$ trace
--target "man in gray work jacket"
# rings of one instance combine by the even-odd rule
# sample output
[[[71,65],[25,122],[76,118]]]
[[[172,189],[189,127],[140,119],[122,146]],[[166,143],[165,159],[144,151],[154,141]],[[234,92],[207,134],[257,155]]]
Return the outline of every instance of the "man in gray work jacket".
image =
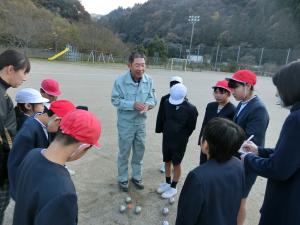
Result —
[[[156,101],[154,93],[153,81],[149,75],[145,74],[145,57],[143,53],[133,52],[129,57],[129,71],[117,78],[113,87],[111,99],[112,104],[117,108],[118,121],[117,121],[119,149],[118,156],[118,179],[119,187],[124,191],[128,191],[128,161],[131,149],[132,149],[132,157],[131,161],[132,171],[132,183],[139,189],[143,189],[144,187],[142,180],[142,162],[145,149],[145,144],[146,128],[145,124],[146,120],[146,112],[151,109],[156,105]]]

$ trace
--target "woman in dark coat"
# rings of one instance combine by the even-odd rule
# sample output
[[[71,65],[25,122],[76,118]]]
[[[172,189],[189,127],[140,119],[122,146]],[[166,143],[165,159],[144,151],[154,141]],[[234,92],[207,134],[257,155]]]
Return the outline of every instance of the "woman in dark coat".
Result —
[[[251,141],[244,143],[243,148],[256,154],[247,154],[243,156],[245,167],[268,179],[263,205],[260,211],[261,216],[259,225],[300,225],[300,153],[299,149],[300,143],[300,62],[294,62],[285,66],[273,76],[273,82],[278,91],[277,95],[283,107],[290,108],[290,113],[284,123],[277,143],[274,149],[269,149],[258,147]]]

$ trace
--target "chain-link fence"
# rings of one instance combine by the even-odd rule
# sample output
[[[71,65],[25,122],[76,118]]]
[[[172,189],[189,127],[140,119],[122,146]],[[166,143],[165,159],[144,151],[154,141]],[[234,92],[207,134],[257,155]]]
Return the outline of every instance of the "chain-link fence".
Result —
[[[246,48],[238,46],[236,47],[227,47],[217,46],[213,47],[200,45],[190,50],[181,45],[176,46],[172,45],[169,51],[173,56],[175,58],[184,58],[188,59],[188,64],[187,68],[191,70],[212,70],[228,72],[233,72],[239,69],[250,69],[261,75],[269,76],[279,69],[279,67],[295,60],[300,60],[300,49],[277,49],[255,48]]]
[[[182,66],[170,66],[170,61],[168,58],[154,57],[148,57],[147,62],[148,66],[170,69],[184,69],[192,71],[210,70],[228,72],[233,72],[239,69],[250,69],[263,76],[269,76],[279,69],[279,67],[295,60],[300,60],[300,49],[277,49],[255,48],[231,47],[227,47],[217,46],[213,47],[200,45],[191,49],[191,51],[183,46],[175,46],[173,45],[168,47],[168,52],[171,58],[182,59],[187,59],[186,67]],[[92,50],[90,51],[85,51],[79,50],[69,45],[69,51],[54,60],[78,62],[101,63],[119,63],[126,64],[128,61],[128,56],[117,56],[110,53]],[[47,59],[59,53],[51,49],[37,49],[33,48],[19,49],[15,49],[25,53],[28,57],[35,58]],[[0,47],[0,52],[5,51],[6,47]]]

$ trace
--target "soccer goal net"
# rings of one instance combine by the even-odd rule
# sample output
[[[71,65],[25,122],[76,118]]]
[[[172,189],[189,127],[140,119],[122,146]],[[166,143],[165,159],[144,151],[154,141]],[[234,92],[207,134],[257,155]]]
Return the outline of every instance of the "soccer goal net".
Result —
[[[186,71],[187,63],[187,59],[176,58],[172,58],[168,60],[168,62],[167,69],[174,70],[182,70]]]

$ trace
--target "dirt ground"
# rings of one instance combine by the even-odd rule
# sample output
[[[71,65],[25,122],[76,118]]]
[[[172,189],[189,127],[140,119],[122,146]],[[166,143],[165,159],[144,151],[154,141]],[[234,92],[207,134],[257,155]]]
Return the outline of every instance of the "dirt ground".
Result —
[[[45,78],[54,78],[60,82],[63,93],[61,97],[72,101],[77,105],[85,105],[101,119],[103,131],[100,141],[102,146],[100,150],[93,149],[80,160],[67,165],[77,173],[73,176],[78,195],[79,213],[79,225],[97,225],[101,224],[110,225],[160,225],[164,219],[171,224],[175,224],[178,195],[175,204],[169,205],[167,201],[162,199],[155,193],[155,189],[164,179],[164,175],[158,171],[162,164],[161,143],[162,135],[154,133],[156,116],[158,107],[148,112],[147,127],[146,150],[144,158],[143,174],[145,186],[144,191],[137,190],[131,185],[128,194],[119,191],[116,180],[117,173],[116,164],[118,147],[117,142],[116,117],[116,110],[110,102],[111,91],[114,80],[128,68],[124,65],[111,65],[105,64],[97,65],[39,61],[34,60],[32,64],[32,70],[28,79],[21,88],[30,87],[38,89],[41,80]],[[190,139],[183,163],[183,175],[178,187],[179,194],[188,172],[199,164],[199,148],[196,144],[205,109],[206,104],[213,100],[211,86],[218,80],[230,76],[230,74],[213,72],[193,72],[173,71],[150,68],[146,71],[154,80],[158,102],[162,96],[168,92],[170,77],[176,75],[182,76],[185,84],[188,89],[188,98],[198,109],[199,115],[196,129]],[[266,146],[273,147],[278,137],[283,122],[288,112],[275,104],[275,89],[270,78],[259,76],[256,88],[256,94],[260,96],[265,103],[270,115],[270,122],[266,139]],[[259,176],[248,198],[248,209],[246,225],[253,225],[258,224],[260,215],[259,210],[263,199],[266,181]],[[133,204],[142,206],[142,213],[136,216],[132,210],[122,214],[117,210],[129,194],[133,199]],[[4,225],[12,225],[13,202],[11,202],[6,212]],[[170,209],[170,213],[166,216],[161,215],[161,209],[166,206]],[[14,96],[16,90],[9,90],[10,94]]]

